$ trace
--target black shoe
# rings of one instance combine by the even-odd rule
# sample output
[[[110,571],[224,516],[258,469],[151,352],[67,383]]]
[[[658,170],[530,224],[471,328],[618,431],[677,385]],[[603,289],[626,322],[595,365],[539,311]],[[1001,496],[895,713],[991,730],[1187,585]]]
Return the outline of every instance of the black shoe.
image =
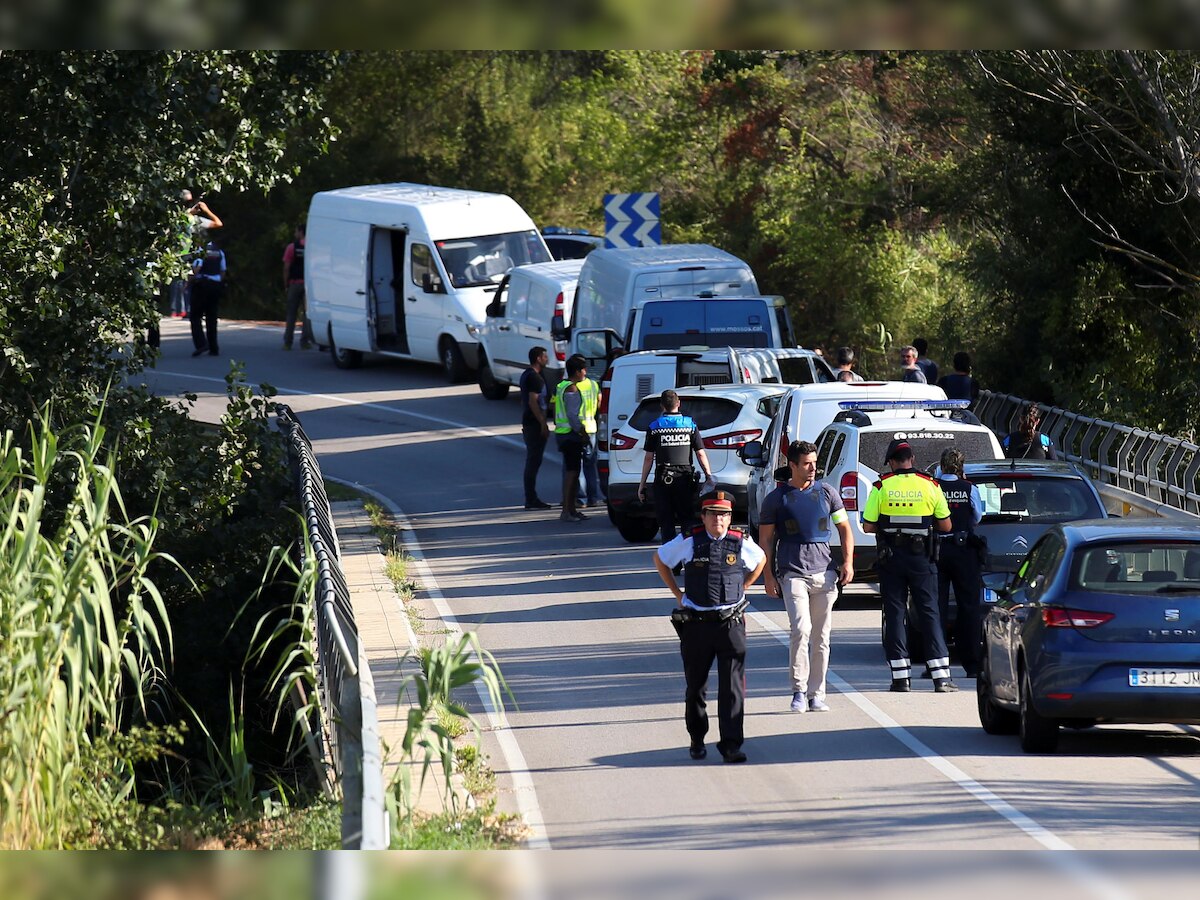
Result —
[[[725,763],[732,764],[741,763],[747,761],[747,754],[740,749],[727,751],[722,750],[721,754]]]
[[[689,748],[689,755],[694,760],[700,760],[705,758],[707,754],[707,750],[705,746],[702,742],[692,742]]]
[[[904,692],[910,692],[911,688],[911,683],[909,678],[893,678],[889,690],[891,692],[903,693]]]
[[[207,351],[207,347],[203,347],[197,349],[193,351],[192,356],[197,357],[203,354]]]
[[[545,502],[539,499],[535,499],[534,501],[526,502],[523,507],[528,510],[534,509],[541,510],[553,508],[551,504]]]
[[[934,691],[940,693],[946,693],[957,692],[960,688],[953,682],[951,678],[938,678],[934,680]]]

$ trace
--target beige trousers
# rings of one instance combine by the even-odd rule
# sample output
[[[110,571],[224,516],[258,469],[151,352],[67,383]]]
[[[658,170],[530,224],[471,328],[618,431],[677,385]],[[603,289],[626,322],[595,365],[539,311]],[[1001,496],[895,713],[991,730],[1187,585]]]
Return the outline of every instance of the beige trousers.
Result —
[[[837,571],[830,569],[823,572],[807,575],[785,574],[779,579],[790,623],[790,661],[793,692],[805,693],[808,698],[824,699],[830,647],[829,641],[832,622],[831,612],[837,597]]]

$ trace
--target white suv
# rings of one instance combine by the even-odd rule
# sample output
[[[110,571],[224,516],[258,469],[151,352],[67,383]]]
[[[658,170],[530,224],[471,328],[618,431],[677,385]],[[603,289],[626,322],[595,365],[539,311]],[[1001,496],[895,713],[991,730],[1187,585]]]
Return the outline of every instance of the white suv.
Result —
[[[734,521],[744,522],[747,509],[747,485],[749,470],[741,463],[736,451],[750,441],[760,439],[776,410],[780,399],[791,388],[778,384],[728,384],[711,387],[699,386],[678,389],[682,414],[690,416],[696,421],[712,474],[720,487],[734,496]],[[645,456],[646,429],[661,413],[660,392],[642,399],[629,418],[611,432],[609,448],[608,515],[625,540],[636,543],[652,540],[658,530],[649,489],[654,474],[651,469],[645,503],[637,500],[637,492]]]
[[[906,438],[914,449],[914,469],[933,474],[944,449],[954,448],[963,451],[967,462],[1004,458],[1002,449],[994,433],[964,408],[966,401],[951,400],[844,401],[843,408],[821,432],[816,440],[818,476],[838,490],[848,513],[855,544],[854,563],[856,581],[877,581],[875,535],[862,532],[861,514],[872,486],[882,472],[889,471],[883,459],[888,445],[894,438]],[[839,536],[834,532],[834,556],[840,559]]]

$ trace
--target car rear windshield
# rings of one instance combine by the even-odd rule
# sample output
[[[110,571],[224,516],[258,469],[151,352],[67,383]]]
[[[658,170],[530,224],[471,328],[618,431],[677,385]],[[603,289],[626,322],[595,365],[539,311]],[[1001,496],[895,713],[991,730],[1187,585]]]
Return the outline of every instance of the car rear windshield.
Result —
[[[726,399],[703,397],[680,397],[681,413],[692,418],[702,432],[728,425],[737,419],[741,411],[741,405]],[[663,414],[658,398],[647,398],[640,404],[628,423],[628,427],[638,431],[645,432],[652,421]]]
[[[761,348],[770,346],[770,323],[768,310],[763,300],[689,300],[659,301],[645,304],[640,317],[640,342],[636,345],[643,349],[675,349],[688,346]]]
[[[916,430],[877,431],[860,433],[859,459],[862,465],[877,471],[887,471],[884,457],[891,439],[903,434],[909,441],[914,451],[914,467],[920,471],[931,471],[938,463],[944,450],[954,448],[963,452],[967,461],[995,459],[996,455],[987,433],[976,431],[942,431],[935,428]]]
[[[1147,541],[1091,544],[1077,550],[1072,561],[1071,581],[1075,588],[1094,592],[1151,594],[1186,593],[1200,593],[1200,542]]]
[[[994,475],[975,475],[970,479],[979,489],[984,508],[982,523],[1025,522],[1048,524],[1104,516],[1104,510],[1091,490],[1078,478]]]

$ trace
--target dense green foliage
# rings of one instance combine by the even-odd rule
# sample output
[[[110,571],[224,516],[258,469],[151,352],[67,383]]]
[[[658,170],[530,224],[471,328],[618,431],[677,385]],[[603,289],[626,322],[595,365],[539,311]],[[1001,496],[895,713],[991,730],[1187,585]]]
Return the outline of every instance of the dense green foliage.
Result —
[[[509,192],[541,223],[603,229],[601,198],[608,191],[657,190],[662,194],[664,240],[712,242],[750,260],[765,290],[788,296],[803,344],[830,349],[850,343],[870,375],[893,373],[896,347],[923,334],[946,372],[956,350],[971,351],[984,386],[1154,428],[1188,434],[1197,418],[1197,316],[1194,237],[1195,192],[1153,161],[1168,154],[1172,129],[1195,151],[1199,104],[1190,80],[1194,54],[967,54],[899,52],[404,52],[354,54],[337,70],[325,109],[342,134],[329,153],[268,194],[222,197],[220,210],[239,240],[231,261],[242,273],[235,300],[244,314],[280,317],[283,301],[279,259],[313,191],[360,183],[404,180]],[[1071,97],[1088,97],[1111,130],[1105,131],[1068,103]]]

